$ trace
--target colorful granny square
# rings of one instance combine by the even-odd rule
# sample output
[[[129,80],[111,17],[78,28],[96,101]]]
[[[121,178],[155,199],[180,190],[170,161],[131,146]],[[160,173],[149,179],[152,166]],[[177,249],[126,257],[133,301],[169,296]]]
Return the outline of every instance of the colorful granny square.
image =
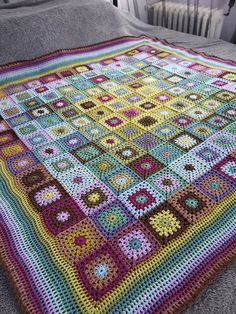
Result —
[[[152,156],[147,154],[146,154],[142,156],[133,161],[129,164],[129,167],[134,171],[141,177],[144,179],[145,179],[156,172],[157,172],[163,168],[164,166],[162,163],[157,160]]]
[[[100,246],[104,244],[104,240],[101,234],[96,227],[92,221],[88,218],[86,218],[73,225],[57,235],[57,241],[59,248],[63,254],[72,265],[77,261],[82,260],[92,252],[96,250]],[[75,213],[75,209],[74,207],[71,211],[74,210]],[[50,213],[53,214],[53,209]]]
[[[127,227],[127,228],[121,231],[114,237],[113,242],[117,248],[119,253],[126,262],[126,263],[130,264],[130,267],[133,267],[142,262],[148,257],[150,257],[160,248],[160,244],[150,231],[140,222],[135,222]]]
[[[220,161],[220,162],[215,165],[214,165],[213,169],[230,180],[232,180],[235,184],[236,182],[236,158],[229,156],[227,156]]]
[[[89,161],[97,157],[98,157],[104,153],[104,150],[94,143],[90,142],[92,143],[88,143],[78,148],[72,152],[75,157],[82,163],[88,162]]]
[[[134,219],[134,218],[129,212],[124,204],[118,200],[116,200],[106,205],[93,215],[92,218],[97,227],[101,232],[106,239],[109,239],[114,236],[117,232],[126,228]]]
[[[85,218],[85,214],[81,211],[79,207],[72,198],[68,197],[52,206],[47,207],[42,213],[42,218],[46,227],[48,231],[54,235],[57,235],[65,230],[81,221],[81,220]]]
[[[106,293],[115,287],[120,282],[127,272],[127,266],[118,255],[114,250],[107,245],[102,247],[82,260],[81,262],[77,263],[78,276],[84,285],[89,294],[94,300],[98,300],[103,297]]]
[[[196,180],[193,184],[195,186],[202,192],[214,201],[219,201],[228,195],[235,189],[233,181],[230,180],[222,176],[218,173],[212,170],[211,170]]]
[[[164,200],[163,196],[159,193],[159,194],[147,183],[139,183],[139,184],[130,189],[121,195],[120,194],[120,199],[125,203],[128,209],[132,214],[135,218],[139,218],[145,214],[147,212],[154,207],[158,205]]]
[[[157,239],[160,243],[165,244],[182,233],[188,225],[188,221],[168,203],[166,202],[158,206],[148,213],[141,218],[141,220],[147,228]]]
[[[182,156],[184,153],[184,151],[183,151],[172,144],[167,142],[163,142],[163,143],[156,147],[151,149],[150,152],[150,154],[154,156],[154,158],[156,158],[162,163],[166,165],[168,165],[168,164]]]
[[[168,203],[170,203],[178,212],[182,214],[185,219],[191,223],[196,220],[200,218],[203,215],[213,210],[215,203],[203,193],[199,191],[195,186],[189,185],[189,186],[174,194],[168,199]]]
[[[155,174],[148,178],[148,183],[152,185],[155,189],[163,195],[165,199],[169,197],[171,195],[178,190],[179,190],[184,187],[187,183],[187,182],[174,172],[167,168],[164,168],[164,169]]]
[[[128,164],[135,159],[143,155],[144,153],[144,151],[140,149],[135,145],[131,143],[126,143],[128,144],[123,144],[117,147],[111,151],[111,153],[115,158],[119,159],[122,163],[127,164]]]
[[[77,194],[73,197],[83,211],[87,216],[91,216],[92,215],[101,208],[113,200],[114,198],[112,191],[103,184],[98,181],[97,181],[83,189]]]

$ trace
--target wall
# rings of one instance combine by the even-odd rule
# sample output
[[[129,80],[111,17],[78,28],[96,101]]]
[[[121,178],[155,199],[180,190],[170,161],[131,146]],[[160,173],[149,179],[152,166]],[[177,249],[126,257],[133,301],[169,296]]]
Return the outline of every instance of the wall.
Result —
[[[135,15],[143,21],[147,23],[147,13],[146,6],[154,3],[158,1],[156,0],[118,0],[118,5],[121,9],[129,11],[134,15]],[[230,14],[229,16],[225,18],[223,25],[221,38],[227,41],[230,41],[236,43],[236,4],[232,9]],[[213,5],[214,7],[223,8],[224,6],[224,11],[226,12],[228,8],[228,0],[213,0]],[[209,6],[211,1],[212,0],[200,0],[201,4],[204,6]],[[186,3],[186,0],[176,0],[172,2],[182,2]],[[138,6],[139,16],[137,16],[137,8]]]

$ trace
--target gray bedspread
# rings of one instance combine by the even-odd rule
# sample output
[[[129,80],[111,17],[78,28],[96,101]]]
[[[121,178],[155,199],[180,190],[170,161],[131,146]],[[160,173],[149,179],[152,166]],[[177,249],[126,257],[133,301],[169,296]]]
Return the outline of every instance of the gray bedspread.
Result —
[[[154,27],[143,23],[133,18],[127,13],[123,13],[109,3],[103,1],[105,0],[60,0],[38,1],[34,5],[25,5],[24,7],[7,9],[0,9],[0,64],[21,60],[31,59],[50,52],[60,49],[78,47],[96,43],[125,35],[136,35],[145,34],[154,37],[163,38],[175,44],[218,56],[236,61],[236,45],[226,43],[220,40],[211,40],[172,31],[159,27]],[[217,278],[196,300],[192,306],[185,310],[185,314],[236,314],[236,263],[229,265],[226,271]],[[4,273],[0,267],[0,314],[13,314],[20,313],[20,310],[15,299],[14,294]],[[31,0],[27,0],[26,4]]]

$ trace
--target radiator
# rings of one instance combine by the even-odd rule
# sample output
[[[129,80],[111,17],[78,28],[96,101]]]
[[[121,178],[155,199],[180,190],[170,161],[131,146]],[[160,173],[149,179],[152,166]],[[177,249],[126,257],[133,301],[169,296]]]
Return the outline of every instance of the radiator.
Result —
[[[161,1],[160,3],[156,3],[148,7],[149,24],[156,25],[167,27],[167,28],[187,33],[194,34],[205,37],[219,39],[220,37],[224,19],[223,10],[215,8],[211,10],[210,8],[204,7],[198,7],[197,22],[198,23],[194,23],[196,19],[194,8],[192,5],[188,10],[186,4],[167,2],[164,7]]]

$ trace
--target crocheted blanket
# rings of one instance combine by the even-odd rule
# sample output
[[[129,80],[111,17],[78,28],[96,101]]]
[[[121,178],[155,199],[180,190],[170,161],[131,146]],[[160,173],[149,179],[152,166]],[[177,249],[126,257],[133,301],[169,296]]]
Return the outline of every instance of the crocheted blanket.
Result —
[[[188,305],[194,297],[236,254],[236,67],[235,63],[174,46],[163,41],[142,37],[125,37],[85,48],[60,51],[34,60],[6,65],[0,68],[0,153],[1,171],[0,246],[1,258],[8,271],[24,309],[30,313],[115,313],[176,313]]]

